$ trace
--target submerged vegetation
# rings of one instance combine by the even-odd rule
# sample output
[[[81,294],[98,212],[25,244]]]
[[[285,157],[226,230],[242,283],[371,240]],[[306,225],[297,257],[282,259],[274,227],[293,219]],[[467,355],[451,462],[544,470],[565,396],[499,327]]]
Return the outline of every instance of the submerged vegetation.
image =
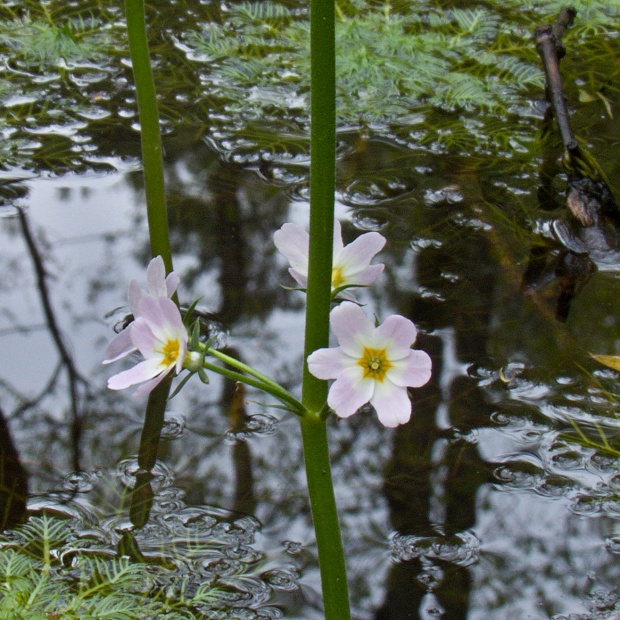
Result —
[[[552,18],[560,2],[480,2],[474,10],[439,1],[386,4],[354,0],[338,4],[337,26],[340,136],[361,135],[362,148],[390,145],[351,165],[349,193],[369,202],[368,227],[384,225],[396,242],[386,259],[386,271],[397,284],[376,294],[422,320],[421,335],[445,370],[441,380],[428,385],[408,429],[400,428],[393,447],[380,435],[343,425],[336,429],[340,474],[348,485],[347,536],[364,528],[354,580],[368,602],[381,568],[368,572],[369,528],[383,558],[390,517],[397,547],[403,532],[434,530],[425,556],[405,540],[401,560],[411,577],[412,558],[423,557],[427,572],[416,575],[425,593],[439,592],[443,575],[459,589],[463,582],[453,576],[471,562],[454,560],[454,548],[466,555],[478,542],[473,524],[482,495],[492,486],[570,498],[574,506],[599,503],[603,515],[616,511],[617,481],[611,460],[619,457],[616,374],[573,379],[574,365],[588,349],[568,332],[553,328],[516,293],[532,228],[535,179],[524,171],[523,161],[537,168],[535,126],[543,116],[544,79],[532,39],[533,25]],[[163,129],[171,146],[179,128],[216,146],[224,157],[215,162],[200,157],[189,140],[182,147],[202,174],[219,168],[220,179],[196,184],[178,209],[192,226],[192,238],[178,231],[178,252],[198,258],[208,235],[217,230],[222,244],[244,257],[224,255],[227,273],[241,276],[228,286],[239,308],[253,286],[276,298],[272,288],[252,278],[245,260],[265,244],[255,230],[273,225],[283,210],[226,174],[226,164],[278,161],[297,166],[296,184],[305,183],[308,146],[307,16],[305,6],[272,2],[217,5],[176,1],[150,19]],[[262,556],[251,549],[254,521],[226,551],[215,547],[236,526],[193,528],[204,516],[173,502],[172,513],[155,516],[142,531],[123,517],[100,524],[38,515],[0,540],[0,618],[230,618],[236,594],[256,596],[256,606],[239,618],[280,617],[280,608],[258,609],[271,594]],[[0,9],[0,98],[2,102],[0,157],[6,176],[108,170],[134,164],[139,152],[138,121],[119,2],[42,3],[17,0]],[[569,100],[593,117],[578,124],[580,131],[614,112],[609,100],[618,95],[618,38],[610,27],[620,10],[606,2],[578,2],[579,22],[566,38]],[[258,471],[282,470],[296,479],[298,453],[283,442],[270,456],[257,455]],[[501,158],[518,160],[519,176],[474,173],[450,155],[472,156],[489,166]],[[185,469],[220,490],[224,479],[193,465],[207,463],[204,449],[185,457]],[[445,496],[435,498],[445,516],[421,515],[439,469],[445,469]],[[370,500],[366,492],[384,476],[357,461],[373,456],[377,470],[392,456],[394,473]],[[277,510],[292,502],[291,512],[301,512],[295,486],[279,482]],[[515,455],[485,454],[477,442],[501,445],[517,436]],[[273,571],[282,591],[298,590],[294,571]],[[252,485],[251,458],[247,449],[237,477]],[[105,411],[126,426],[126,404],[110,409],[106,400]],[[615,329],[609,321],[601,330],[582,329],[599,342]],[[209,450],[218,428],[205,414]],[[264,272],[276,280],[276,267],[267,251]],[[169,174],[183,168],[169,147]],[[256,492],[262,505],[276,503],[261,486]],[[250,499],[238,509],[254,513],[254,495],[242,489]],[[262,562],[258,580],[251,581],[247,569]],[[446,545],[453,533],[463,534],[463,545]],[[227,188],[219,196],[208,195],[218,182]],[[593,469],[596,487],[581,479]],[[201,416],[211,408],[195,405]],[[353,471],[368,477],[361,484]],[[373,497],[380,506],[369,511]]]
[[[497,156],[528,152],[534,139],[530,122],[543,114],[533,103],[543,98],[544,78],[533,42],[534,26],[552,19],[563,3],[517,0],[501,3],[481,3],[475,8],[444,7],[442,2],[417,0],[406,5],[350,0],[337,4],[337,55],[338,115],[340,126],[449,152]],[[177,8],[173,2],[168,21],[164,13],[152,16],[152,46],[157,55],[156,77],[164,130],[177,123],[198,125],[224,151],[250,161],[269,151],[286,157],[306,153],[309,76],[307,8],[303,4],[270,2],[245,2],[223,7],[193,7],[190,21],[175,17]],[[0,153],[4,167],[60,171],[110,165],[116,155],[113,144],[92,145],[92,136],[135,121],[136,109],[127,62],[121,6],[84,0],[76,6],[25,0],[0,9],[0,55],[5,63],[0,73],[0,95],[4,111],[0,123],[5,136]],[[568,82],[577,83],[580,101],[608,112],[610,96],[617,92],[617,65],[609,61],[617,55],[617,41],[611,25],[619,17],[620,9],[607,2],[576,2],[578,21],[565,40],[571,52],[564,65],[577,68]],[[171,24],[181,24],[177,32]]]
[[[257,593],[269,589],[269,581],[288,574],[272,567],[263,574],[255,572],[260,556],[249,546],[252,522],[248,519],[228,523],[218,514],[195,508],[185,514],[181,511],[162,520],[159,526],[152,524],[142,531],[121,527],[123,533],[114,530],[111,523],[93,523],[77,518],[58,517],[44,514],[31,516],[25,524],[0,536],[0,620],[34,620],[56,618],[82,620],[91,619],[137,620],[147,618],[154,620],[230,619],[233,608],[244,618],[256,617],[248,607],[259,608],[270,618],[280,617],[275,609],[264,606]],[[119,527],[122,523],[115,516],[112,521]]]

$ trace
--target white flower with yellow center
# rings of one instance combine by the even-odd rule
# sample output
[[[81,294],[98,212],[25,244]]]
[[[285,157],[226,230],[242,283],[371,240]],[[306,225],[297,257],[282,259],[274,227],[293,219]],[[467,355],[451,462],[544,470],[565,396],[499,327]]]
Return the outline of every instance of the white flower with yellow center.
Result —
[[[138,384],[142,384],[135,393],[135,396],[145,396],[173,370],[177,375],[182,369],[188,353],[188,333],[176,304],[168,298],[156,298],[146,294],[138,304],[139,315],[131,325],[129,335],[134,349],[140,352],[144,359],[136,365],[111,377],[108,381],[108,387],[117,391]],[[107,359],[103,363],[109,363],[115,360]]]
[[[135,279],[130,282],[128,295],[130,307],[134,319],[107,345],[105,365],[139,351],[145,359],[132,368],[112,376],[108,381],[108,388],[118,390],[142,383],[134,395],[141,396],[148,394],[170,371],[180,372],[188,356],[188,333],[177,306],[171,299],[179,284],[179,276],[173,272],[166,276],[164,262],[160,255],[150,261],[147,270],[147,291],[143,290]]]
[[[385,238],[377,232],[364,233],[348,245],[344,246],[342,236],[340,223],[336,220],[334,224],[332,270],[332,293],[343,287],[366,286],[373,283],[380,275],[384,268],[383,264],[369,264],[375,255],[385,246]],[[309,233],[293,223],[287,223],[274,233],[274,242],[277,248],[288,260],[291,266],[289,271],[292,276],[303,289],[307,288],[309,244]],[[339,293],[340,298],[354,299],[352,292],[342,289]]]
[[[393,427],[406,422],[410,419],[412,409],[407,387],[422,387],[431,377],[431,360],[426,352],[411,349],[417,335],[416,327],[410,320],[398,315],[389,316],[380,326],[375,327],[356,303],[344,302],[332,310],[330,317],[330,325],[339,343],[338,347],[320,349],[308,356],[308,367],[310,372],[319,379],[335,379],[328,393],[328,405],[340,417],[349,417],[358,411],[364,404],[369,403],[374,407],[382,424],[388,427]]]
[[[149,296],[156,299],[171,298],[176,291],[180,280],[179,276],[173,271],[166,277],[164,262],[162,256],[156,256],[150,262],[147,268],[147,291],[143,290],[136,280],[132,280],[129,285],[128,296],[131,312],[136,320],[140,315],[140,302],[144,297]],[[137,350],[131,338],[131,332],[136,322],[133,321],[124,329],[108,344],[105,355],[106,359],[105,363],[109,363],[123,357]]]

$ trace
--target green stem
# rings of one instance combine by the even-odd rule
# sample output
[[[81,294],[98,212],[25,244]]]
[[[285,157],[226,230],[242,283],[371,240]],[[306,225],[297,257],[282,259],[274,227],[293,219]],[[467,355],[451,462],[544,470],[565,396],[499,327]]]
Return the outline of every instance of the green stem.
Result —
[[[173,270],[169,239],[166,204],[161,140],[156,95],[152,72],[146,30],[144,0],[125,0],[127,29],[138,107],[141,136],[141,145],[148,223],[152,256],[162,255],[167,273]],[[144,425],[142,431],[138,461],[141,468],[148,472],[152,470],[156,461],[167,400],[170,390],[171,378],[166,378],[150,394],[146,408]],[[151,505],[146,503],[140,506],[140,523],[146,523]],[[138,495],[134,494],[132,504]]]
[[[325,421],[320,418],[307,415],[300,419],[304,449],[304,455],[309,493],[319,556],[325,617],[326,620],[349,620],[350,616],[346,568],[330,467],[329,449]]]
[[[311,155],[310,178],[310,237],[304,360],[314,351],[328,346],[331,297],[335,180],[335,0],[311,0],[310,17],[311,61]],[[317,542],[325,615],[325,620],[350,620],[350,615],[346,568],[331,474],[326,422],[322,414],[327,396],[327,382],[310,375],[305,361],[302,390],[302,402],[308,413],[300,418],[309,494]]]
[[[265,375],[235,358],[225,354],[215,349],[208,348],[206,352],[221,361],[257,379],[264,384],[277,390],[286,392],[292,399],[293,397],[277,383]],[[299,405],[301,407],[300,402]]]
[[[150,61],[143,0],[126,0],[126,17],[131,59],[132,63],[140,121],[143,169],[151,250],[153,256],[162,255],[168,273],[173,270],[169,239],[166,205],[162,151],[156,95]]]
[[[305,413],[305,409],[299,401],[286,390],[271,380],[267,383],[242,373],[227,369],[204,360],[202,365],[205,369],[216,373],[226,377],[234,381],[237,381],[256,388],[270,394],[279,400],[289,409],[302,417]],[[229,358],[232,362],[226,362],[235,367],[245,370],[251,368],[233,358]],[[215,351],[209,350],[210,354]],[[229,357],[222,354],[220,354],[224,357]]]

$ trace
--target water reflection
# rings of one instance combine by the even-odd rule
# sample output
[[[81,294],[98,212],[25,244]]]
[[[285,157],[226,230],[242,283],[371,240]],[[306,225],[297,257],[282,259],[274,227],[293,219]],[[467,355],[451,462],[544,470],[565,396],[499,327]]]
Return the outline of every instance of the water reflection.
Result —
[[[586,612],[594,619],[602,598],[588,595],[618,582],[618,429],[617,374],[599,374],[586,352],[617,352],[619,281],[611,274],[595,273],[583,295],[574,298],[566,324],[559,325],[544,298],[524,300],[520,288],[534,234],[553,215],[541,212],[533,192],[541,165],[534,150],[499,161],[480,152],[468,157],[420,145],[421,120],[410,116],[401,124],[343,131],[339,134],[339,210],[346,242],[365,229],[380,229],[388,238],[385,284],[366,291],[362,299],[377,316],[399,311],[420,326],[419,346],[433,355],[436,372],[431,383],[416,392],[412,422],[392,432],[379,427],[371,413],[331,424],[334,470],[357,617],[371,619],[444,617],[483,620]],[[215,377],[209,389],[192,383],[168,405],[163,436],[147,458],[138,453],[145,403],[107,391],[100,357],[113,330],[101,317],[124,302],[128,279],[142,279],[148,255],[140,174],[135,165],[139,144],[127,67],[123,64],[69,68],[83,79],[80,95],[53,79],[49,94],[56,111],[63,97],[72,97],[68,117],[52,136],[40,99],[9,102],[17,117],[15,140],[37,137],[19,153],[42,178],[6,189],[6,200],[27,208],[27,225],[39,253],[39,284],[18,218],[1,219],[2,349],[11,353],[0,358],[2,408],[8,424],[1,441],[15,478],[15,520],[19,519],[28,486],[30,512],[45,511],[94,524],[107,549],[168,562],[180,558],[162,554],[161,543],[181,534],[192,541],[191,523],[216,523],[203,537],[208,541],[238,528],[243,534],[242,554],[262,565],[261,583],[251,580],[252,600],[288,617],[320,618],[316,559],[296,422],[251,391]],[[166,172],[175,264],[183,279],[183,302],[202,294],[201,306],[221,319],[229,348],[295,390],[299,380],[303,296],[278,287],[289,279],[271,244],[271,235],[285,220],[307,224],[305,120],[253,119],[248,128],[235,125],[226,110],[210,119],[212,97],[194,92],[203,68],[181,54],[158,65],[167,90],[164,95]],[[192,557],[192,566],[209,580],[217,573],[240,582],[235,545]],[[170,15],[161,6],[152,12],[157,59],[172,35]],[[220,6],[178,2],[169,9],[222,18]],[[601,136],[617,135],[617,123],[588,114],[587,126],[597,125]],[[543,116],[529,103],[518,126],[531,125]],[[76,382],[56,383],[59,356]],[[275,139],[284,151],[257,152],[257,147]],[[66,164],[88,174],[59,176]],[[107,10],[116,33],[118,10],[111,6]],[[603,154],[601,161],[613,172],[618,162]],[[270,122],[289,129],[274,138]],[[101,71],[109,71],[110,82],[96,82]],[[85,129],[73,114],[91,117]],[[258,542],[245,547],[250,530]],[[28,71],[20,87],[33,81]],[[532,131],[521,143],[534,143]]]

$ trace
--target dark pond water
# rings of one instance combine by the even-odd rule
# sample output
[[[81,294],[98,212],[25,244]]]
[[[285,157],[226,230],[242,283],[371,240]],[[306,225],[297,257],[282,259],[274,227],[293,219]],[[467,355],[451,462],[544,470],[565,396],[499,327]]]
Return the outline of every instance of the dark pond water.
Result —
[[[560,251],[550,223],[564,212],[558,139],[543,140],[544,87],[531,37],[534,23],[553,17],[561,4],[413,2],[388,8],[370,3],[340,7],[342,61],[337,210],[347,241],[370,229],[386,235],[385,278],[359,296],[378,317],[400,312],[421,330],[417,345],[433,357],[434,375],[427,385],[412,392],[414,417],[395,431],[380,426],[371,410],[330,425],[331,450],[355,617],[361,620],[450,619],[610,619],[620,617],[620,409],[617,373],[598,364],[589,353],[620,355],[620,264],[604,264],[562,308],[563,277],[550,278],[525,296],[522,284],[528,265],[553,263]],[[4,480],[28,495],[29,512],[67,517],[72,529],[62,553],[83,547],[111,556],[131,529],[130,490],[134,486],[144,401],[107,390],[103,351],[124,311],[128,279],[143,280],[149,252],[139,154],[139,133],[120,4],[103,2],[38,3],[13,1],[0,8],[1,179],[0,260],[0,405]],[[171,236],[182,301],[202,296],[201,306],[220,320],[226,346],[294,391],[300,386],[304,295],[280,288],[292,284],[272,241],[272,233],[288,220],[306,226],[308,170],[304,30],[305,6],[179,2],[153,4],[149,10],[162,116]],[[154,485],[155,497],[150,519],[134,538],[151,563],[173,562],[193,593],[204,582],[219,586],[218,616],[194,608],[197,617],[321,619],[319,579],[297,420],[258,395],[214,378],[208,387],[192,381],[168,407]],[[619,38],[607,24],[618,24],[618,5],[587,3],[563,64],[575,131],[590,146],[620,197]],[[451,101],[437,75],[432,96],[423,81],[403,82],[408,60],[393,47],[422,29],[444,39],[438,75],[475,74],[478,101]],[[16,500],[2,522],[12,524],[23,506]],[[395,79],[377,82],[374,60]],[[520,73],[503,54],[512,41]],[[485,48],[497,54],[486,62],[479,56]]]

